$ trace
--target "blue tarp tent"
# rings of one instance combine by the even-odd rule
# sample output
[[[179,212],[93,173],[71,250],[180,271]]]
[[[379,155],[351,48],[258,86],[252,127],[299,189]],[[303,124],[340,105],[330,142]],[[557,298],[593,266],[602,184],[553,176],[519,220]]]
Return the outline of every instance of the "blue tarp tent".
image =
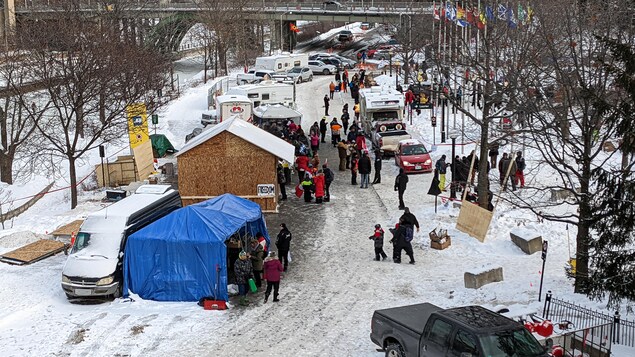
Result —
[[[258,204],[230,194],[226,194],[212,199],[179,209],[136,232],[129,236],[126,244],[123,270],[124,280],[124,294],[128,295],[128,289],[144,299],[163,301],[197,301],[203,297],[212,296],[219,300],[227,300],[227,252],[225,242],[234,233],[255,235],[260,232],[269,240],[264,217]]]

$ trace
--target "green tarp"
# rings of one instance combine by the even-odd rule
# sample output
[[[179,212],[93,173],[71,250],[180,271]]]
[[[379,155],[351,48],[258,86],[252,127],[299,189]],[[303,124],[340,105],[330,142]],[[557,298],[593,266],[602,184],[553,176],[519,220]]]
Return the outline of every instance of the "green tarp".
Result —
[[[163,157],[167,154],[172,154],[176,152],[173,146],[166,136],[162,134],[154,134],[149,136],[150,137],[154,154],[155,157],[159,158]]]

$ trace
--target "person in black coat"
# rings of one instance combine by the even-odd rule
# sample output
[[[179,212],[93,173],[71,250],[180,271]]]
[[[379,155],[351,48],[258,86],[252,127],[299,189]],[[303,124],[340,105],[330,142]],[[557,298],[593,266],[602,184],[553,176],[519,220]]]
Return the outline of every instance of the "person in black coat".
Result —
[[[280,226],[281,229],[277,236],[276,243],[275,243],[278,250],[278,258],[284,266],[284,271],[287,271],[288,263],[288,255],[290,247],[290,243],[292,238],[292,234],[288,229],[285,223],[281,223]]]
[[[325,143],[325,137],[327,130],[327,126],[326,117],[323,117],[320,122],[319,125],[319,129],[321,136],[321,143]]]
[[[407,255],[410,259],[410,265],[415,263],[412,246],[410,242],[406,238],[406,231],[408,228],[407,224],[403,224],[403,219],[400,219],[399,224],[395,228],[390,230],[393,234],[393,238],[391,241],[393,244],[393,261],[396,263],[401,263],[401,254],[402,250],[405,250]]]
[[[371,171],[372,166],[371,161],[368,155],[367,151],[364,150],[360,159],[358,163],[358,169],[361,176],[361,183],[360,188],[368,188],[369,180],[369,175]]]
[[[399,209],[404,209],[405,205],[403,201],[403,195],[406,189],[408,181],[408,177],[405,173],[403,168],[400,168],[400,172],[396,178],[395,181],[394,190],[398,192],[399,202]]]
[[[328,169],[327,164],[323,164],[322,167],[323,172],[325,177],[325,193],[324,202],[329,202],[330,200],[330,186],[334,180],[334,175],[333,171],[329,168]]]
[[[377,184],[381,183],[381,177],[382,159],[382,155],[381,150],[377,149],[375,152],[374,167],[375,172],[374,179],[372,183],[373,184]]]

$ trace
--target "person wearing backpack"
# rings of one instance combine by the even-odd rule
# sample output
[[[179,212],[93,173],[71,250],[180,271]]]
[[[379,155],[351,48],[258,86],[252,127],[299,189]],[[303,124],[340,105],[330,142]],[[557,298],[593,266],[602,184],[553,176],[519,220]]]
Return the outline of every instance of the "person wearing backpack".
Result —
[[[383,261],[388,257],[387,256],[383,249],[384,232],[380,224],[376,224],[375,227],[374,234],[368,238],[374,241],[375,261],[380,261],[380,255]]]
[[[401,254],[402,250],[405,250],[406,254],[410,259],[410,264],[415,264],[411,242],[413,238],[413,231],[412,226],[405,225],[403,218],[400,218],[399,224],[398,224],[394,233],[394,246],[393,261],[396,263],[401,263]]]
[[[525,160],[522,156],[522,152],[518,150],[516,160],[515,158],[516,164],[516,170],[515,175],[516,187],[519,183],[520,184],[519,188],[524,188],[525,186],[524,170],[526,166],[525,161]]]

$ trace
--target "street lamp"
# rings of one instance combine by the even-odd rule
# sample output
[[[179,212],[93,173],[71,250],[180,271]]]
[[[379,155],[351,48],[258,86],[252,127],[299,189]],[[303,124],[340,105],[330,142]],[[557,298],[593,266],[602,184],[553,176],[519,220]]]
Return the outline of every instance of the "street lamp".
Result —
[[[460,135],[458,131],[454,130],[452,130],[449,134],[450,139],[451,137],[452,145],[452,162],[451,167],[452,179],[450,187],[450,198],[452,199],[456,199],[456,179],[455,181],[456,169],[455,146],[456,140],[459,136]]]
[[[389,74],[391,78],[392,76],[392,59],[393,51],[391,50],[389,50]]]

